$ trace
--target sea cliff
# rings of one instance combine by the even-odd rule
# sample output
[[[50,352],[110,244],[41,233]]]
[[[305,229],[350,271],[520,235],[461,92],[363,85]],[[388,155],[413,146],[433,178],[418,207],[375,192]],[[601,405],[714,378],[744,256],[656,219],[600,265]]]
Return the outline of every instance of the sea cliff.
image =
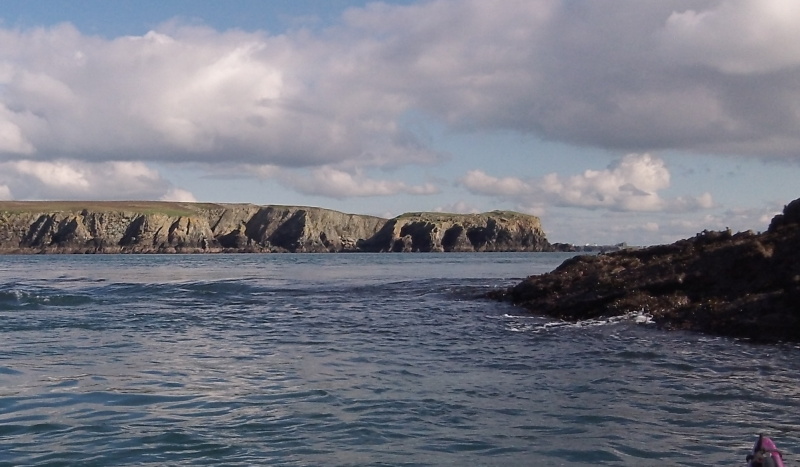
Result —
[[[766,232],[758,234],[752,232],[706,231],[673,244],[597,255],[578,256],[568,260],[550,273],[530,277],[510,289],[492,293],[490,297],[508,300],[535,313],[573,321],[642,313],[649,314],[655,323],[667,329],[684,329],[720,335],[749,338],[760,342],[800,341],[800,200],[796,200],[785,207],[784,212],[774,218]]]
[[[345,213],[314,207],[280,206],[260,206],[249,204],[178,203],[174,202],[30,202],[0,201],[0,253],[175,253],[252,252],[439,252],[462,251],[547,251],[550,247],[537,217],[512,212],[500,211],[478,214],[413,213],[390,219]]]

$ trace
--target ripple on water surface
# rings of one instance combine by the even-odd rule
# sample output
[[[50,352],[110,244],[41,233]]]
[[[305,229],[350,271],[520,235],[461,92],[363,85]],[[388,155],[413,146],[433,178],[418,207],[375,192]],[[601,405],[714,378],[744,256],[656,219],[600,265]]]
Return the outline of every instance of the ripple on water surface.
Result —
[[[756,432],[768,432],[789,455],[800,439],[798,371],[800,351],[789,346],[753,346],[746,342],[659,331],[638,316],[569,324],[526,315],[508,305],[474,299],[488,289],[511,284],[530,273],[550,269],[564,256],[512,255],[254,255],[116,257],[2,258],[0,311],[0,464],[9,465],[510,465],[735,465],[742,462]]]

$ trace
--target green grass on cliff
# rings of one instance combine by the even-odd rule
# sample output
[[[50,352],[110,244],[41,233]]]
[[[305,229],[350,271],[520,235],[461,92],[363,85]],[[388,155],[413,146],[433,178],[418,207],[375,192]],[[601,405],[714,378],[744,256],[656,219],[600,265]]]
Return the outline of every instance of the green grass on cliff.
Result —
[[[396,217],[399,219],[418,218],[447,220],[454,219],[460,219],[472,217],[479,218],[491,217],[512,218],[525,218],[536,217],[533,216],[513,211],[505,211],[495,210],[495,211],[471,214],[446,213],[442,212],[411,212],[402,214]]]
[[[78,212],[85,210],[93,212],[135,212],[145,214],[161,214],[169,216],[190,216],[206,210],[222,208],[221,205],[209,203],[191,203],[148,201],[0,201],[0,212],[11,213]]]

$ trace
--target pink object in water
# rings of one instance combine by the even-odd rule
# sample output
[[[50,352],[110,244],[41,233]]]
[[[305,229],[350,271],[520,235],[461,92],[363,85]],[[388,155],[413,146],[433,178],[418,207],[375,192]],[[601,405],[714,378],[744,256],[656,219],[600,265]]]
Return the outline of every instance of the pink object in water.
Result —
[[[760,434],[758,439],[754,445],[752,452],[748,457],[748,467],[785,467],[783,462],[781,453],[777,448],[774,442],[769,438]]]

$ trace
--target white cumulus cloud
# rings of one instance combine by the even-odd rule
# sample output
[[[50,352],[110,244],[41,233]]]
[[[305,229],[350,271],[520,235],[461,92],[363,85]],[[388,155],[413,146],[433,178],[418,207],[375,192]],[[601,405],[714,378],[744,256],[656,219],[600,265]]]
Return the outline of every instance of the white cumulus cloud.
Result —
[[[517,200],[521,204],[529,204],[533,202],[545,202],[563,206],[591,208],[604,208],[623,211],[687,211],[713,207],[713,200],[710,194],[705,193],[697,197],[680,197],[666,200],[659,193],[670,186],[670,173],[661,159],[646,153],[627,155],[617,160],[603,170],[587,170],[580,174],[566,177],[558,174],[549,174],[539,179],[524,179],[516,177],[494,177],[479,170],[470,171],[460,180],[461,184],[473,193]]]
[[[667,20],[663,33],[664,46],[679,60],[715,67],[724,73],[743,74],[763,74],[800,65],[800,3],[790,0],[726,0],[711,3],[709,8],[691,9],[672,13]]]
[[[166,193],[159,199],[162,201],[185,202],[196,202],[197,200],[194,195],[190,192],[186,190],[174,187],[168,189]]]
[[[10,121],[0,117],[0,153],[15,154],[28,154],[33,153],[34,149],[31,143],[25,139],[19,126]],[[0,116],[4,113],[8,113],[8,109],[4,108],[0,108]]]
[[[453,213],[472,214],[481,212],[478,208],[464,201],[459,201],[455,203],[437,207],[433,210],[434,212]]]
[[[53,162],[42,162],[24,160],[20,161],[16,161],[5,164],[7,168],[8,172],[14,172],[21,177],[31,177],[43,185],[57,189],[64,189],[65,191],[76,190],[83,190],[89,187],[89,183],[85,172],[77,169],[69,163],[63,161]]]
[[[247,171],[239,176],[283,176],[286,184],[304,193],[338,197],[436,193],[434,185],[372,179],[359,174],[377,168],[435,164],[460,154],[445,154],[408,123],[420,116],[447,131],[490,133],[507,132],[548,141],[640,154],[659,150],[800,160],[800,3],[786,0],[620,0],[609,2],[558,0],[432,0],[393,5],[377,2],[346,10],[336,23],[310,30],[301,28],[276,35],[258,31],[226,30],[168,22],[143,35],[107,38],[87,34],[66,23],[49,28],[0,28],[0,160],[11,172],[37,184],[26,188],[21,182],[1,180],[15,196],[117,196],[117,188],[92,175],[120,163],[187,163],[231,176],[230,167],[261,167],[270,174]],[[463,183],[479,193],[509,197],[537,196],[566,205],[632,210],[697,209],[713,204],[709,196],[664,200],[659,194],[669,183],[669,173],[657,159],[621,160],[617,166],[572,176],[552,175],[535,183],[516,177],[495,179],[484,171],[467,174]],[[162,198],[172,187],[164,179],[144,177],[143,182],[120,184],[126,196]]]
[[[190,193],[175,187],[154,170],[139,162],[112,162],[92,163],[68,160],[42,161],[21,160],[0,163],[0,185],[9,196],[13,193],[15,199],[66,199],[75,200],[98,199],[120,200],[141,199],[167,199],[187,201],[194,201],[194,196]],[[5,193],[0,191],[0,197]]]
[[[0,153],[6,157],[28,153],[47,159],[187,161],[224,164],[233,162],[297,167],[348,164],[352,167],[432,163],[443,157],[405,127],[402,119],[410,112],[420,112],[449,126],[469,130],[511,130],[568,143],[637,152],[667,148],[728,153],[796,157],[800,152],[800,102],[795,98],[800,88],[800,7],[796,1],[766,0],[572,2],[565,0],[436,0],[407,5],[372,4],[347,10],[338,24],[314,32],[299,30],[280,35],[233,30],[221,32],[207,28],[170,23],[144,35],[106,39],[82,33],[67,23],[50,28],[0,29]]]
[[[322,167],[314,170],[309,174],[284,172],[277,177],[283,183],[302,193],[312,195],[320,195],[338,199],[356,197],[379,196],[388,196],[400,194],[425,195],[434,194],[440,190],[430,182],[420,185],[410,185],[402,181],[384,180],[379,180],[368,177],[360,173],[353,173],[329,167]]]
[[[222,32],[196,27],[176,27],[164,32],[152,31],[141,37],[124,37],[108,40],[86,36],[67,23],[50,29],[0,30],[0,149],[0,154],[34,154],[41,158],[64,158],[88,160],[144,160],[274,164],[291,167],[323,165],[327,163],[352,161],[382,165],[430,162],[441,157],[416,141],[394,121],[404,108],[380,97],[385,89],[364,88],[351,76],[339,76],[340,60],[346,60],[346,43],[327,44],[322,38],[310,42],[295,38],[237,31]]]

